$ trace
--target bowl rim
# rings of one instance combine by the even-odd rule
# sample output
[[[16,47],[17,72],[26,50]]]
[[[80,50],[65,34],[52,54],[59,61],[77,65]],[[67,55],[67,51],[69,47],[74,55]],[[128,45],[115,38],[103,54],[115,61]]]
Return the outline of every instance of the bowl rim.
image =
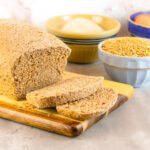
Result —
[[[93,14],[86,14],[82,13],[84,14],[69,14],[57,16],[51,18],[47,20],[45,24],[47,31],[57,36],[63,37],[65,38],[80,39],[90,39],[105,38],[111,36],[112,36],[118,33],[121,27],[121,23],[116,19],[108,16]],[[64,17],[66,16],[71,16],[69,17],[74,16],[95,16],[109,18],[116,22],[116,26],[112,29],[105,31],[100,34],[88,34],[90,33],[84,34],[76,34],[72,32],[67,33],[62,31],[58,29],[55,29],[51,27],[50,29],[49,25],[50,21],[52,21],[54,19]]]
[[[137,57],[123,56],[115,55],[105,51],[105,49],[104,51],[102,47],[103,45],[106,41],[108,41],[118,39],[124,38],[124,37],[129,37],[127,36],[121,37],[119,37],[109,38],[99,43],[98,46],[99,51],[106,55],[111,57],[124,59],[129,60],[149,60],[150,62],[150,56],[142,57]],[[144,39],[150,41],[150,39],[146,38],[136,37],[131,37],[134,38],[139,38]]]
[[[139,24],[135,22],[131,19],[131,16],[137,13],[141,12],[142,13],[146,12],[150,12],[149,10],[144,10],[146,11],[135,11],[131,13],[129,13],[127,18],[128,22],[130,22],[135,25],[138,26],[145,28],[150,29],[150,27]]]

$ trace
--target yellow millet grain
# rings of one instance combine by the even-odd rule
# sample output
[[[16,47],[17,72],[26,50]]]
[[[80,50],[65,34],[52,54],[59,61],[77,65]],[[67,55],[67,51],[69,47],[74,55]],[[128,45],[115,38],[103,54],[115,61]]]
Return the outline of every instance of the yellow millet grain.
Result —
[[[112,40],[109,40],[103,43],[102,48],[105,51],[112,54],[121,56],[138,57],[146,57],[150,56],[150,41],[140,38],[136,37],[123,37],[121,38],[116,39]]]

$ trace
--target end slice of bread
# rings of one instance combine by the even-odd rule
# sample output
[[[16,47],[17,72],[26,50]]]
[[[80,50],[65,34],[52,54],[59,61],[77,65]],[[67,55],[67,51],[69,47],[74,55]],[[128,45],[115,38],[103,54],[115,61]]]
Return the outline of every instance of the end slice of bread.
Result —
[[[79,76],[81,77],[75,77],[67,79],[52,85],[29,93],[26,96],[26,98],[28,102],[29,103],[37,107],[37,108],[41,108],[54,107],[58,105],[64,104],[68,102],[70,102],[81,99],[87,97],[95,92],[102,87],[103,77],[84,76]]]
[[[102,88],[98,90],[93,94],[88,97],[84,98],[79,101],[76,101],[72,102],[62,105],[56,107],[58,113],[59,113],[65,116],[78,120],[85,120],[91,118],[93,116],[100,115],[106,113],[109,109],[113,107],[117,100],[118,96],[117,92],[115,90],[108,88]]]

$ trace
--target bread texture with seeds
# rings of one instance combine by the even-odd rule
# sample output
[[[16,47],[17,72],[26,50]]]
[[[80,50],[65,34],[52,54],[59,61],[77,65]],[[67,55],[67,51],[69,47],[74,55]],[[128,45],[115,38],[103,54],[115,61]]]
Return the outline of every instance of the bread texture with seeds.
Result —
[[[64,70],[67,63],[67,58],[70,53],[70,49],[62,42],[54,36],[26,23],[14,20],[8,19],[0,20],[0,94],[5,95],[11,98],[19,100],[25,98],[26,93],[47,86],[56,82],[62,79],[62,74]]]
[[[27,94],[26,98],[28,102],[29,103],[37,107],[38,108],[43,108],[52,107],[70,102],[84,98],[90,95],[95,92],[102,87],[103,77],[84,76],[79,76],[81,77],[75,77],[67,79],[52,85],[41,89],[39,90],[34,91]]]
[[[105,113],[112,108],[115,104],[117,100],[118,96],[117,92],[115,90],[108,88],[102,88],[98,90],[93,94],[88,97],[81,99],[77,101],[66,103],[68,104],[61,105],[56,107],[58,113],[62,114],[63,115],[74,119],[81,120],[81,121],[84,120],[88,119],[94,116],[101,115]]]

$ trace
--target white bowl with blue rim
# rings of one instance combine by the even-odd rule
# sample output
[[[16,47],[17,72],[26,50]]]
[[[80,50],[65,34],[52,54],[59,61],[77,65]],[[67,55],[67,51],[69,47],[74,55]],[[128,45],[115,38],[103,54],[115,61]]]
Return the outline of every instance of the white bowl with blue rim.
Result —
[[[150,57],[134,57],[122,56],[114,55],[105,51],[104,51],[102,47],[105,41],[103,41],[98,45],[100,58],[104,65],[104,67],[109,76],[113,79],[112,80],[124,83],[130,84],[135,87],[139,87],[144,86],[148,84],[150,84]],[[114,40],[117,38],[112,38],[114,39],[107,39],[110,40]]]

